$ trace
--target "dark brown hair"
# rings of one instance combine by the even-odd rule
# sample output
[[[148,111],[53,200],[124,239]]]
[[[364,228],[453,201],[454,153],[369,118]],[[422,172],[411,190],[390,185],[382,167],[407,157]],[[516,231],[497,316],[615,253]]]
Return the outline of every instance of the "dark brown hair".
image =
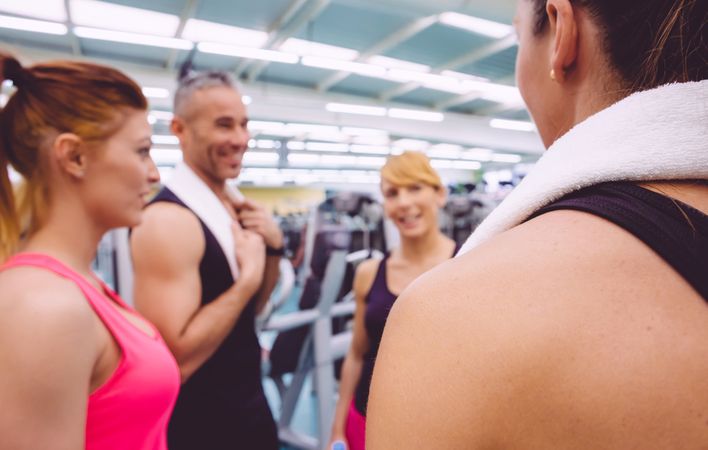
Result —
[[[42,224],[46,213],[48,195],[45,151],[52,137],[59,133],[74,133],[88,143],[96,143],[108,138],[120,128],[127,109],[147,110],[147,102],[138,84],[117,70],[99,65],[80,62],[61,61],[39,64],[25,69],[14,57],[0,54],[0,81],[11,80],[16,89],[5,106],[0,112],[0,177],[0,261],[6,259],[16,248],[21,232],[33,233]],[[23,184],[17,192],[13,189],[6,168],[8,163],[23,176]]]
[[[575,7],[584,8],[596,21],[604,35],[603,49],[613,67],[630,93],[653,88],[668,83],[708,80],[708,11],[705,0],[570,0]],[[545,30],[548,19],[546,11],[546,0],[531,0],[535,7],[536,16],[535,33],[540,34]]]

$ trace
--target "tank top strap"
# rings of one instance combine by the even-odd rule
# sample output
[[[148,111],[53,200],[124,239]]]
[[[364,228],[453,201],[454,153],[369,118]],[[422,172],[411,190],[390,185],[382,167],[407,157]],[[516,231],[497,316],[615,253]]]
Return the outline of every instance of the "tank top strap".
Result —
[[[125,330],[130,328],[126,326],[127,319],[124,319],[116,308],[109,304],[108,296],[123,308],[131,309],[101,281],[97,279],[104,292],[102,293],[82,276],[58,260],[48,255],[36,253],[20,253],[13,256],[0,267],[0,271],[16,267],[34,267],[47,270],[75,283],[79,288],[90,305],[118,342]]]
[[[384,252],[384,257],[380,260],[378,268],[366,299],[366,304],[370,303],[371,298],[374,294],[379,296],[383,294],[389,296],[393,296],[387,284],[387,261],[390,256],[390,251]]]

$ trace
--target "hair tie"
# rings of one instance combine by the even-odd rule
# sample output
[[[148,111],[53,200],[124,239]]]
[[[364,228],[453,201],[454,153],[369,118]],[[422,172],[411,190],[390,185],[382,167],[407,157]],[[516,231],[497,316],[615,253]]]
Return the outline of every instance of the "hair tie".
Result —
[[[23,68],[21,64],[15,58],[9,57],[3,60],[2,74],[4,79],[12,81],[14,86],[18,88],[26,85],[31,76],[27,70]]]

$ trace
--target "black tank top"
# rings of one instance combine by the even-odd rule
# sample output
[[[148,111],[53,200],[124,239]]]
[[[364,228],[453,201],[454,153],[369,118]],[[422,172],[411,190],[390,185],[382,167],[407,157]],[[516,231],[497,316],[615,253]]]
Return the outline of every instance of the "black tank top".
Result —
[[[365,326],[370,346],[364,357],[361,375],[357,385],[354,398],[355,406],[359,413],[365,416],[373,370],[387,318],[396,300],[397,296],[390,291],[386,282],[387,275],[387,261],[391,253],[387,252],[381,260],[373,283],[366,297]],[[458,245],[451,256],[452,257],[458,252]]]
[[[594,186],[569,194],[560,200],[537,211],[529,220],[551,211],[567,209],[586,212],[603,218],[625,229],[650,247],[687,281],[704,299],[708,302],[708,216],[686,204],[627,182],[613,182]],[[699,180],[698,183],[706,184],[706,180]]]
[[[261,376],[261,349],[255,330],[255,302],[251,301],[242,312],[234,327],[213,355],[182,385],[169,427],[169,445],[171,449],[191,449],[200,447],[213,449],[252,444],[251,448],[277,448],[277,440],[275,426],[263,392]],[[234,282],[227,259],[216,238],[203,221],[198,217],[205,240],[205,249],[199,265],[201,288],[201,306],[207,305],[232,286]],[[169,188],[163,188],[151,202],[170,202],[189,209]]]

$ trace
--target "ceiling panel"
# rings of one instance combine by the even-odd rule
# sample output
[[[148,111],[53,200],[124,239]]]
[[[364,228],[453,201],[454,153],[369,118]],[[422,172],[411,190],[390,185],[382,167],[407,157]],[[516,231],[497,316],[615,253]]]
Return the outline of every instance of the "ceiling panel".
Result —
[[[467,54],[475,48],[492,42],[489,38],[463,30],[436,24],[432,26],[387,52],[387,56],[428,65],[435,67],[443,65],[460,56]]]
[[[179,16],[187,3],[187,0],[152,0],[148,1],[140,0],[112,0],[108,3],[112,3],[135,8],[145,9],[153,11],[177,15]]]
[[[260,0],[256,1],[244,0],[231,1],[229,0],[206,0],[200,1],[196,0],[197,4],[195,18],[208,21],[246,28],[264,31],[268,31],[272,25],[287,9],[292,0]]]
[[[398,86],[400,84],[394,82],[376,78],[367,77],[356,75],[351,75],[341,82],[332,88],[332,92],[340,92],[363,96],[376,98],[379,93]]]
[[[160,67],[164,65],[165,60],[169,56],[170,50],[162,48],[104,41],[88,39],[80,39],[80,43],[83,54],[90,57],[118,59],[122,61],[143,64]]]
[[[331,3],[316,19],[306,24],[297,35],[298,38],[359,50],[365,50],[382,40],[391,33],[404,26],[417,17],[401,11],[396,14],[388,12],[379,12],[373,14],[368,10],[337,3]]]
[[[461,68],[462,71],[493,80],[497,80],[503,78],[508,78],[514,74],[516,57],[518,52],[518,47],[514,46],[472,64],[467,65]],[[511,78],[512,83],[513,85],[513,78]]]
[[[71,41],[69,36],[59,36],[46,34],[26,32],[18,30],[0,29],[0,48],[3,42],[13,45],[18,45],[44,48],[48,50],[63,52],[72,52]]]

